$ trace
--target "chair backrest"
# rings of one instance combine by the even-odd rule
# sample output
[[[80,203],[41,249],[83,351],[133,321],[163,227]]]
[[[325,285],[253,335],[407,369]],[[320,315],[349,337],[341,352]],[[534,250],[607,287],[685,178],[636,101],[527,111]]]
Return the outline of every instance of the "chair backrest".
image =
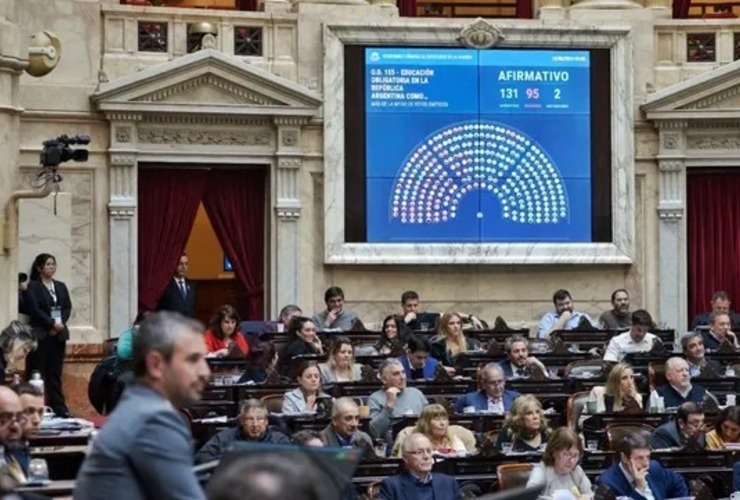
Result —
[[[628,435],[632,435],[636,433],[644,434],[643,435],[649,442],[651,435],[655,429],[651,426],[647,424],[636,422],[619,422],[607,424],[606,430],[607,432],[608,445],[610,450],[615,450],[618,445],[623,438]]]
[[[525,486],[529,478],[533,465],[530,463],[516,463],[512,464],[502,464],[497,467],[497,474],[499,489],[502,490]]]
[[[449,430],[450,434],[457,437],[462,441],[465,446],[466,450],[470,453],[476,452],[476,438],[474,433],[470,430],[462,426],[458,425],[450,425]]]
[[[579,431],[579,421],[590,395],[590,391],[584,391],[573,394],[569,397],[567,403],[567,410],[566,414],[567,418],[567,426],[575,431]]]
[[[549,353],[553,351],[553,346],[551,341],[547,339],[529,339],[529,351],[533,354],[540,354]]]
[[[565,377],[581,378],[603,378],[606,374],[603,360],[579,360],[570,363],[565,367],[564,374]]]
[[[284,398],[284,394],[272,394],[264,396],[259,399],[264,403],[269,413],[281,413]]]

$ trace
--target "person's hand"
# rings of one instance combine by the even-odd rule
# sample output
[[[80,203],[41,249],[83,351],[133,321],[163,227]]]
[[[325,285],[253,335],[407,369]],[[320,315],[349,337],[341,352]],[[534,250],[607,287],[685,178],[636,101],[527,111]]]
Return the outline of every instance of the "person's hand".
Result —
[[[415,312],[411,311],[412,312],[407,313],[404,318],[404,322],[408,324],[409,323],[417,318],[417,316]]]
[[[395,387],[390,387],[385,391],[386,397],[386,408],[390,409],[392,410],[395,406],[398,394],[401,392],[399,388]]]
[[[55,333],[59,333],[64,330],[64,325],[60,320],[56,320],[52,328],[54,328],[53,329]]]
[[[317,399],[317,395],[308,395],[306,399],[306,406],[308,410],[315,410],[316,408]]]
[[[648,467],[641,468],[638,464],[631,460],[630,460],[628,464],[628,470],[635,481],[635,485],[637,490],[641,491],[645,491],[647,485],[647,481]]]
[[[325,321],[325,325],[328,326],[332,326],[337,319],[341,311],[337,309],[333,309],[328,311],[327,317]]]
[[[449,375],[454,376],[456,372],[456,370],[454,367],[444,366],[444,369]]]
[[[565,322],[567,322],[572,317],[572,313],[569,309],[565,309],[560,315],[560,319]]]
[[[222,357],[228,355],[229,351],[229,347],[225,348],[215,351],[214,354],[217,357]]]

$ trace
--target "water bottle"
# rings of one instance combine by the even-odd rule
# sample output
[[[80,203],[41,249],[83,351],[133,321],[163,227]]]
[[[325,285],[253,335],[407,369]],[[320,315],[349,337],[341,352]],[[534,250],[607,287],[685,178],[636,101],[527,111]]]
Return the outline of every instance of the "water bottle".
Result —
[[[736,375],[734,368],[732,364],[728,364],[726,367],[725,377],[735,377]]]
[[[43,396],[44,393],[44,382],[42,378],[39,371],[33,371],[29,384],[35,387],[40,391]]]

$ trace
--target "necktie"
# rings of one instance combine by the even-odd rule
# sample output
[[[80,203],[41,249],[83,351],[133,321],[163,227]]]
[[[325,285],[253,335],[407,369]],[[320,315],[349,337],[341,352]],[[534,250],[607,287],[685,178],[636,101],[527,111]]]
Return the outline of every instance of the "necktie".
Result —
[[[186,298],[187,296],[187,290],[184,278],[179,281],[179,287],[183,298]]]
[[[517,375],[521,377],[524,377],[525,375],[525,371],[522,369],[517,369],[516,372]]]

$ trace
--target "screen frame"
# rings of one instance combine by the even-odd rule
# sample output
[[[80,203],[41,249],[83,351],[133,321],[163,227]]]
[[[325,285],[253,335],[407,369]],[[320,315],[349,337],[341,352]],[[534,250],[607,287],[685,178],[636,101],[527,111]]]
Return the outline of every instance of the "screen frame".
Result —
[[[389,21],[385,26],[341,25],[328,25],[324,27],[325,54],[324,63],[325,96],[332,96],[324,104],[325,159],[324,184],[324,263],[330,264],[632,264],[635,256],[634,231],[634,150],[632,81],[629,72],[616,70],[632,66],[632,49],[628,29],[621,27],[535,26],[517,23],[505,26],[488,24],[505,37],[496,46],[501,48],[576,49],[609,49],[611,67],[609,74],[611,94],[611,241],[598,243],[362,243],[347,241],[346,234],[345,150],[347,137],[357,133],[352,124],[345,124],[345,45],[403,47],[460,47],[461,32],[470,27],[461,20],[444,20],[449,23],[417,25]]]

